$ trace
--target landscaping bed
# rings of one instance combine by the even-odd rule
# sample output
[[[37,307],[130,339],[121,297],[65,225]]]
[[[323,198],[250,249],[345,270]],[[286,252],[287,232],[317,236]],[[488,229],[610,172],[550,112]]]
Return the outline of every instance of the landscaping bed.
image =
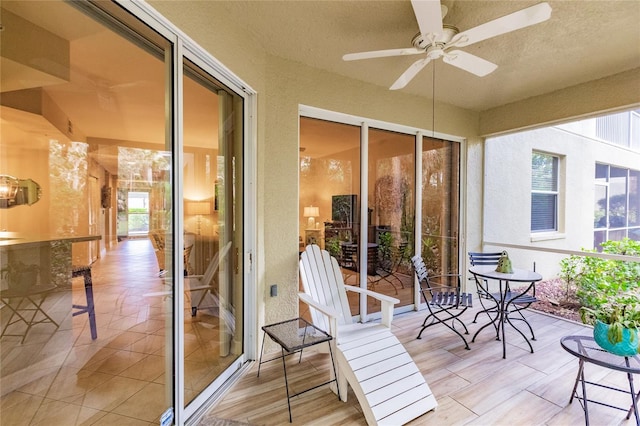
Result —
[[[536,297],[540,300],[530,306],[532,309],[554,315],[563,318],[575,321],[580,321],[579,309],[581,305],[576,296],[575,287],[567,289],[566,283],[557,277],[556,279],[542,281],[536,284]]]

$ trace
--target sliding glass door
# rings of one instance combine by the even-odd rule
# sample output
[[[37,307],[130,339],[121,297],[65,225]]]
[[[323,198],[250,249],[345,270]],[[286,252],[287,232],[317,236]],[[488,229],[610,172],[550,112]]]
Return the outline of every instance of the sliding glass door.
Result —
[[[184,424],[245,361],[244,198],[245,100],[238,87],[216,81],[213,60],[155,21],[144,23],[115,2],[2,1],[3,49],[0,143],[0,340],[1,424]],[[126,6],[136,10],[140,5],[132,3]]]
[[[190,404],[199,397],[205,399],[208,395],[201,393],[218,379],[243,353],[243,301],[242,257],[238,254],[243,252],[243,163],[242,159],[243,125],[243,100],[193,62],[184,61],[184,135],[183,160],[185,296],[184,337],[184,387],[185,403]]]
[[[413,134],[398,126],[304,107],[300,122],[300,249],[315,243],[326,249],[338,260],[345,283],[364,287],[399,299],[398,308],[412,307],[417,303],[410,257],[419,252],[432,272],[458,273],[459,193],[460,143],[423,137],[417,128]],[[352,314],[379,312],[380,306],[369,299],[363,300],[350,296]]]

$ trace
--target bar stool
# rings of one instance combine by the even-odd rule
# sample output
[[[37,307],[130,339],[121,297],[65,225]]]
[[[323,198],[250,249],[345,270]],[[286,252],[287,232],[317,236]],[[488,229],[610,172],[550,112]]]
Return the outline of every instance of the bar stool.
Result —
[[[95,316],[95,312],[93,295],[92,284],[91,266],[85,265],[76,265],[72,267],[72,278],[80,277],[84,277],[84,285],[87,304],[85,305],[73,304],[73,308],[78,310],[73,312],[72,316],[82,315],[80,314],[88,313],[92,340],[97,339],[97,330]]]
[[[50,323],[55,325],[56,329],[59,328],[59,324],[54,320],[42,309],[42,305],[50,292],[57,287],[50,284],[48,285],[35,285],[25,288],[9,289],[0,291],[0,298],[5,305],[12,311],[11,316],[0,334],[0,338],[7,336],[15,336],[22,337],[21,344],[25,341],[27,335],[32,327],[37,324]],[[23,334],[8,334],[7,331],[10,326],[23,321],[27,327]],[[36,319],[39,312],[45,318]],[[17,304],[12,304],[13,300],[18,300]],[[31,312],[30,317],[27,313]]]

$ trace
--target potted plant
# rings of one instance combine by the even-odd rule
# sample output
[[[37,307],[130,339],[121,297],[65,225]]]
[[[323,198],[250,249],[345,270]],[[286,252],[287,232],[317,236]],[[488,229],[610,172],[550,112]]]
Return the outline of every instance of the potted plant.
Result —
[[[594,339],[604,349],[612,353],[623,356],[632,356],[638,354],[640,347],[640,340],[638,333],[640,326],[640,296],[633,292],[623,292],[594,308],[582,307],[580,313],[583,323],[594,325]]]
[[[9,290],[19,290],[24,291],[37,283],[38,274],[40,269],[37,264],[26,264],[21,261],[17,261],[13,262],[9,262],[4,268],[0,269],[0,275],[8,281]]]

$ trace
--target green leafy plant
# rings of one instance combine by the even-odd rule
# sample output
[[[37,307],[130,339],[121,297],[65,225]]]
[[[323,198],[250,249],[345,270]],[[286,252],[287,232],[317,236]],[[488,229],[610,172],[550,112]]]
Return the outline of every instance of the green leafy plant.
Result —
[[[340,240],[338,236],[334,236],[325,240],[325,246],[326,250],[330,253],[330,255],[337,258],[341,253],[341,251]]]
[[[596,308],[581,307],[580,314],[582,322],[586,324],[594,325],[597,320],[609,325],[608,334],[608,340],[613,344],[620,343],[623,339],[623,329],[629,329],[636,332],[630,333],[632,343],[637,337],[637,330],[640,329],[640,298],[636,292],[623,292],[608,301],[602,303]]]
[[[386,232],[380,232],[378,236],[379,242],[379,250],[381,259],[386,260],[391,260],[391,249],[393,240],[392,233],[384,231]]]
[[[561,261],[561,275],[568,287],[574,282],[576,286],[576,294],[582,305],[589,308],[596,309],[618,294],[633,290],[640,291],[640,262],[632,262],[620,260],[612,260],[587,256],[572,256]],[[608,241],[601,244],[603,253],[633,256],[640,256],[640,242],[626,238],[619,241]]]

